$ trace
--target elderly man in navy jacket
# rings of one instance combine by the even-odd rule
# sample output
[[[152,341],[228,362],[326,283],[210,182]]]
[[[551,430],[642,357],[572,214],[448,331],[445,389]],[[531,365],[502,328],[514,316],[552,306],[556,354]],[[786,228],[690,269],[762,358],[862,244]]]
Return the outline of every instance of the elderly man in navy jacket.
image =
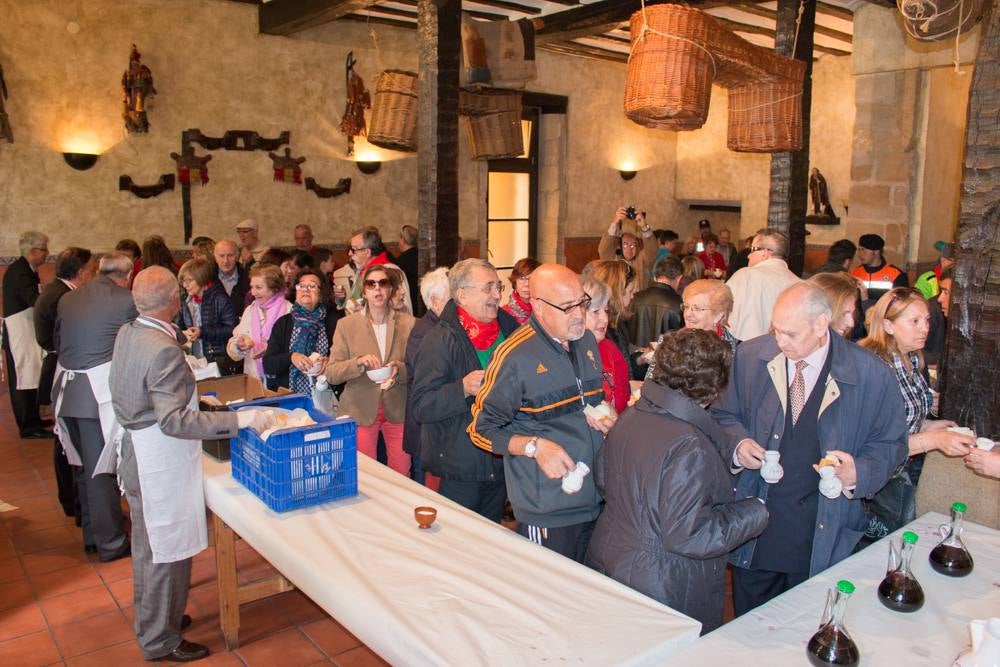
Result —
[[[744,342],[738,349],[729,384],[711,410],[728,434],[730,450],[722,453],[733,461],[737,497],[755,496],[765,501],[771,518],[763,534],[733,552],[734,573],[733,592],[737,616],[765,602],[850,555],[868,524],[861,499],[872,497],[887,481],[908,452],[904,405],[891,369],[871,354],[830,331],[831,307],[822,289],[803,282],[786,289],[778,298],[772,317],[772,333]],[[835,468],[845,492],[833,500],[820,495],[814,463],[831,454],[841,461]],[[766,450],[779,450],[785,475],[775,484],[767,484],[759,473]]]

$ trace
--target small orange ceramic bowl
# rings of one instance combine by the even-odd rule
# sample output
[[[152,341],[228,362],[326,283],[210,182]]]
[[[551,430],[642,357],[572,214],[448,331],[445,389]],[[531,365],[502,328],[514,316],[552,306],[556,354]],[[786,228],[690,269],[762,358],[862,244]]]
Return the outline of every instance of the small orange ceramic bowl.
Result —
[[[418,524],[420,529],[429,529],[436,519],[437,511],[435,508],[427,506],[419,506],[414,509],[415,518]]]

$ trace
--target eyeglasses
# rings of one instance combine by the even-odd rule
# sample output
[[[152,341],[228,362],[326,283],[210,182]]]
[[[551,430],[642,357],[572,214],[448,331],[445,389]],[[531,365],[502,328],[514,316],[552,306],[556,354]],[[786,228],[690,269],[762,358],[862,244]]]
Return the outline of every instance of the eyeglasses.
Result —
[[[625,248],[637,249],[638,247],[638,243],[632,242],[622,242],[622,247]]]
[[[390,283],[390,280],[386,278],[380,279],[367,279],[363,282],[366,289],[375,289],[376,287],[385,288],[389,287]]]
[[[749,250],[750,250],[751,253],[761,251],[766,251],[773,252],[773,250],[769,248],[761,246],[751,246]]]
[[[516,281],[526,281],[530,280],[530,274],[518,274],[516,277]]]
[[[699,313],[714,310],[710,307],[701,307],[695,306],[691,304],[685,303],[681,303],[681,311],[691,311]]]
[[[538,300],[558,310],[567,315],[579,308],[583,314],[589,309],[589,307],[592,301],[592,297],[584,291],[584,296],[580,301],[564,307],[555,304],[540,297],[534,297]]]
[[[502,282],[489,282],[480,286],[472,284],[461,286],[465,289],[477,287],[486,295],[490,295],[495,291],[502,296],[505,286]]]
[[[352,254],[364,251],[364,250],[368,250],[368,248],[362,247],[354,248],[356,247],[351,246],[349,249],[349,254]]]
[[[315,283],[299,283],[294,287],[298,291],[320,291],[320,285]]]

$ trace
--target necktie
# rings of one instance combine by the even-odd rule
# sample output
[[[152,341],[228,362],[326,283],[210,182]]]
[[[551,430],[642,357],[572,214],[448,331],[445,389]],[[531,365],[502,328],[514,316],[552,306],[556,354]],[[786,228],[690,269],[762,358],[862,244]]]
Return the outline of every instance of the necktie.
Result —
[[[795,374],[790,389],[790,398],[793,426],[797,421],[805,403],[805,383],[803,371],[807,364],[804,360],[800,360],[795,363]]]

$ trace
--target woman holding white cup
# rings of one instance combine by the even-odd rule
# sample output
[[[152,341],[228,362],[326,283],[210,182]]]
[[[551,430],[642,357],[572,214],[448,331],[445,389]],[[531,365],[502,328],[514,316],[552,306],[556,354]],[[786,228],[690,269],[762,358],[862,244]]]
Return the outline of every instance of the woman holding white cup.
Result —
[[[256,264],[249,271],[250,291],[254,299],[244,311],[226,347],[228,356],[235,361],[244,360],[244,374],[252,377],[265,378],[262,358],[267,347],[267,343],[274,325],[277,320],[291,311],[293,305],[286,299],[284,279],[279,268],[268,264]]]

